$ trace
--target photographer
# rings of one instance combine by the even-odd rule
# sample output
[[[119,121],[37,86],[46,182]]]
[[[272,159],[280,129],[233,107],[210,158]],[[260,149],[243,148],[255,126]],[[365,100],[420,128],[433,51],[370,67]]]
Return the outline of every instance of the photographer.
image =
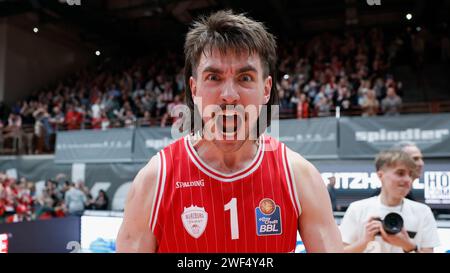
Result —
[[[405,198],[411,188],[416,169],[416,165],[411,157],[406,152],[395,150],[390,150],[379,153],[375,161],[377,174],[382,184],[380,195],[352,203],[346,212],[340,226],[345,252],[378,252],[391,253],[414,252],[433,252],[433,248],[439,245],[436,223],[430,208],[423,204]]]

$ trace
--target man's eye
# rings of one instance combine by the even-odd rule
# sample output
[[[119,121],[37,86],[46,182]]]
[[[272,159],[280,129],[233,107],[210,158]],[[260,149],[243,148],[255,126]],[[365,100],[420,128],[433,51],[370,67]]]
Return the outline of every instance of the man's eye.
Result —
[[[248,82],[253,80],[253,78],[249,75],[242,75],[240,78],[241,81]]]
[[[206,80],[213,81],[218,81],[219,79],[219,77],[218,76],[214,74],[211,74],[207,76]]]

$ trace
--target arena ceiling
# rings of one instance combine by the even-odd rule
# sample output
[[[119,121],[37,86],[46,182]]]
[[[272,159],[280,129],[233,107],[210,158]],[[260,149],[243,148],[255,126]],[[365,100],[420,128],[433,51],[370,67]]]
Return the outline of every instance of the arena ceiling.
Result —
[[[217,9],[230,8],[236,11],[246,12],[256,19],[263,21],[281,38],[290,38],[300,35],[322,31],[333,31],[340,30],[346,27],[380,25],[396,25],[405,21],[404,17],[407,12],[414,14],[416,23],[439,24],[446,24],[450,15],[450,0],[341,0],[263,0],[253,1],[231,0],[75,0],[0,0],[0,18],[14,16],[27,13],[32,13],[37,16],[40,24],[51,24],[61,26],[69,26],[78,30],[81,38],[95,44],[131,42],[149,44],[162,43],[176,43],[182,41],[184,34],[193,18]],[[369,5],[368,2],[374,2],[376,5]],[[70,1],[73,5],[66,3]]]

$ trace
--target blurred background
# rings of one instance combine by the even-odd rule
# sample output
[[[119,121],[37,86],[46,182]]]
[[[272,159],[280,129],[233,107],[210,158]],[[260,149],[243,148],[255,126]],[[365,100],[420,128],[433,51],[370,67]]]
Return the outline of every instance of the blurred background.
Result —
[[[175,121],[169,112],[184,101],[183,42],[190,23],[199,16],[221,9],[231,9],[263,22],[278,39],[278,74],[276,80],[280,96],[279,139],[311,161],[320,171],[326,184],[333,179],[335,194],[334,214],[338,224],[350,203],[373,195],[380,186],[373,163],[376,153],[401,141],[414,141],[422,151],[425,163],[424,172],[414,183],[412,193],[415,199],[430,206],[438,222],[442,245],[437,251],[450,251],[450,0],[427,1],[421,0],[303,0],[299,1],[281,0],[239,1],[229,0],[0,0],[0,252],[115,252],[115,235],[121,222],[125,198],[131,182],[139,169],[157,152],[172,141],[170,127]],[[73,204],[67,193],[76,191],[83,205]],[[304,248],[299,237],[297,252],[303,252]]]

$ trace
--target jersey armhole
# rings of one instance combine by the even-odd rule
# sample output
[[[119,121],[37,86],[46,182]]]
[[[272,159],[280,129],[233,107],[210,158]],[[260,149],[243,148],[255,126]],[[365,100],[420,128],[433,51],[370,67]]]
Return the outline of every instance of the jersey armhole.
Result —
[[[290,163],[287,157],[287,149],[285,144],[281,144],[282,146],[282,152],[284,171],[286,176],[286,180],[288,187],[291,199],[291,200],[296,211],[298,217],[301,215],[302,211],[297,190],[295,186],[295,179],[291,164]]]
[[[157,175],[156,184],[150,217],[150,222],[149,227],[154,235],[155,233],[155,227],[158,219],[158,215],[163,195],[166,179],[166,165],[164,153],[165,152],[161,151],[157,154],[158,158],[158,168]]]

